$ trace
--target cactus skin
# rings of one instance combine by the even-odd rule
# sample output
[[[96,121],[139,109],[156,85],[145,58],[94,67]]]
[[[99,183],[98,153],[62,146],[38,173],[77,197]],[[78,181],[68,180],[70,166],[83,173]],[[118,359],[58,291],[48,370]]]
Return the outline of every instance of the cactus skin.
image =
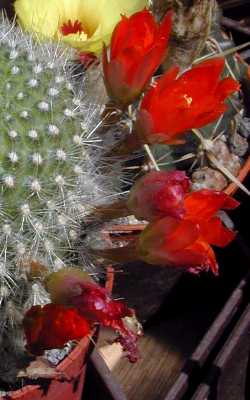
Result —
[[[112,138],[103,142],[96,132],[101,123],[101,111],[107,100],[103,83],[101,72],[96,70],[85,72],[70,61],[74,55],[73,51],[58,44],[39,44],[31,37],[23,34],[20,29],[13,26],[0,15],[0,219],[0,346],[3,350],[3,359],[0,363],[0,376],[11,381],[16,372],[12,351],[15,347],[19,359],[23,352],[22,333],[20,329],[23,312],[32,305],[45,303],[49,301],[39,284],[28,280],[25,268],[28,260],[37,260],[53,271],[65,266],[72,265],[73,258],[78,252],[80,230],[85,217],[93,207],[104,203],[108,197],[119,192],[119,161],[114,167],[113,172],[107,167],[107,159],[103,159],[103,146],[107,147],[112,145]],[[89,270],[94,267],[86,254],[85,268]],[[8,375],[4,369],[11,365],[12,373]]]
[[[78,235],[81,219],[87,212],[88,205],[92,206],[100,199],[94,191],[100,183],[100,162],[98,152],[93,153],[90,144],[91,125],[84,119],[90,110],[89,99],[81,88],[77,90],[77,83],[72,80],[71,76],[74,71],[64,55],[65,49],[57,49],[57,54],[52,54],[53,47],[46,49],[51,51],[47,60],[41,57],[42,46],[14,39],[12,33],[6,36],[1,31],[0,42],[0,130],[1,144],[0,148],[1,230],[0,244],[7,246],[8,261],[13,262],[24,255],[41,259],[47,265],[54,266],[60,263],[61,256],[65,254],[65,248],[70,248]],[[97,109],[96,114],[90,117],[96,119],[100,114]],[[99,190],[105,190],[101,186]]]

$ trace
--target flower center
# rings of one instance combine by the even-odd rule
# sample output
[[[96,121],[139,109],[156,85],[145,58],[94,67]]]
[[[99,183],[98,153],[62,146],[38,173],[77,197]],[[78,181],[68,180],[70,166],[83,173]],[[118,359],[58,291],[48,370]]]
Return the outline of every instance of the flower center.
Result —
[[[83,23],[78,20],[76,20],[73,22],[69,19],[67,22],[63,23],[63,24],[60,29],[62,34],[65,36],[72,34],[76,34],[79,33],[79,34],[83,33],[87,34],[87,29],[81,24]]]
[[[193,100],[192,97],[191,97],[186,94],[183,96],[188,106],[191,106]]]

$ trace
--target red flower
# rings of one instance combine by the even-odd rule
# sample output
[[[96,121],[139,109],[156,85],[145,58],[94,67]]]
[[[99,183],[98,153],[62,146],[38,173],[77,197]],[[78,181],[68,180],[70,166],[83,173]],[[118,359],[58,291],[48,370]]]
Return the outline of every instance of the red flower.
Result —
[[[152,171],[138,180],[132,188],[130,192],[127,204],[130,211],[134,214],[137,219],[152,221],[167,216],[171,216],[179,218],[183,216],[185,212],[184,207],[184,197],[189,188],[189,180],[184,171]]]
[[[227,97],[239,89],[239,83],[231,78],[219,79],[224,67],[224,59],[220,58],[213,59],[200,63],[178,77],[179,67],[173,67],[162,76],[146,94],[143,99],[136,124],[136,131],[143,141],[147,143],[157,143],[162,142],[170,144],[180,142],[178,135],[194,128],[200,128],[214,121],[227,110],[227,106],[224,102]]]
[[[137,251],[139,258],[151,264],[165,265],[186,268],[192,272],[197,272],[202,269],[210,269],[214,274],[218,274],[218,267],[214,252],[210,245],[215,245],[221,247],[225,246],[232,241],[236,233],[224,227],[220,219],[216,214],[221,208],[232,209],[238,206],[238,202],[224,193],[210,190],[202,190],[200,191],[191,193],[186,196],[184,201],[185,215],[182,219],[167,217],[150,224],[140,235],[137,246]]]
[[[118,24],[114,30],[111,41],[110,60],[108,60],[107,50],[104,46],[103,55],[103,64],[105,83],[109,95],[114,101],[120,105],[125,106],[132,103],[142,92],[148,83],[153,74],[162,61],[166,52],[166,48],[171,28],[171,13],[168,13],[161,24],[157,24],[152,15],[147,9],[136,13],[130,17],[122,16],[122,20]]]
[[[127,355],[130,361],[135,362],[138,357],[138,351],[136,346],[138,335],[127,328],[126,323],[122,320],[126,317],[130,317],[134,316],[134,311],[126,306],[123,302],[112,299],[106,289],[86,279],[86,274],[76,269],[71,268],[69,269],[64,269],[50,275],[47,280],[46,287],[50,295],[53,302],[63,304],[75,308],[81,316],[94,323],[99,323],[103,326],[112,328],[120,334],[115,341],[120,341],[123,347],[128,353]]]
[[[69,340],[80,339],[88,335],[90,330],[88,321],[78,313],[76,309],[67,307],[62,305],[48,304],[43,307],[38,305],[30,308],[24,316],[23,324],[27,343],[27,348],[32,354],[41,355],[45,350],[63,347]]]

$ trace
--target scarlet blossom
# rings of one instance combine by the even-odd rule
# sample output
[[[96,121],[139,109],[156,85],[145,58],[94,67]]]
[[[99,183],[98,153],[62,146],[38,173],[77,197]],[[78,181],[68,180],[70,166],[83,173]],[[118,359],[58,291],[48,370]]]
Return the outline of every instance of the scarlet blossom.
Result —
[[[121,20],[117,25],[112,34],[110,54],[109,60],[106,46],[103,50],[103,62],[104,78],[107,90],[110,98],[120,105],[125,106],[132,103],[143,91],[154,73],[164,58],[171,29],[171,12],[168,13],[160,24],[157,23],[151,13],[145,9],[144,11],[138,12],[129,17],[123,16]]]
[[[89,323],[84,317],[80,315],[76,309],[62,305],[48,304],[42,307],[38,305],[31,307],[26,313],[24,317],[23,324],[25,334],[27,343],[27,348],[33,355],[41,355],[46,350],[63,347],[69,340],[77,340],[82,338],[89,334],[90,330]]]
[[[219,79],[224,67],[224,58],[215,58],[196,65],[191,69],[179,76],[179,68],[176,66],[171,68],[160,78],[153,85],[143,98],[137,120],[136,127],[136,132],[142,141],[148,143],[165,143],[172,144],[181,142],[179,135],[189,130],[202,127],[212,122],[221,116],[227,109],[225,102],[226,98],[234,92],[239,90],[239,83],[231,78]]]
[[[152,221],[166,216],[181,217],[185,214],[184,205],[184,195],[188,192],[190,183],[184,171],[151,171],[139,179],[131,189],[127,203],[128,209],[134,214],[137,219]]]
[[[210,269],[214,274],[218,274],[218,267],[213,249],[210,245],[215,245],[221,247],[225,246],[231,242],[235,236],[235,232],[232,231],[223,226],[221,219],[217,216],[217,212],[222,208],[227,209],[232,209],[238,206],[238,202],[223,192],[218,192],[210,190],[201,190],[187,194],[184,201],[185,215],[183,219],[178,219],[170,217],[166,217],[150,224],[147,227],[141,234],[139,238],[136,250],[139,258],[150,264],[166,265],[176,267],[183,267],[192,272],[198,272],[204,269]]]
[[[117,300],[113,300],[106,289],[89,280],[86,280],[85,274],[80,270],[72,269],[66,269],[50,274],[46,282],[46,287],[50,295],[53,302],[73,307],[78,311],[78,313],[92,323],[98,323],[105,327],[109,327],[117,331],[119,335],[116,341],[120,341],[124,349],[127,353],[127,356],[131,362],[135,362],[138,357],[138,352],[136,344],[138,339],[138,335],[129,329],[124,321],[124,317],[134,317],[134,311],[126,306],[123,302]]]

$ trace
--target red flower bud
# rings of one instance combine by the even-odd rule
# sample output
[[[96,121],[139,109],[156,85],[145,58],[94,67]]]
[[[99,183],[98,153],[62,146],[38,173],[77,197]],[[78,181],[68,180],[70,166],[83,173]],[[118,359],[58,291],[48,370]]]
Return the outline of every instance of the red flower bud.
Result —
[[[117,25],[113,32],[111,43],[110,57],[109,61],[106,46],[103,50],[103,66],[105,83],[110,98],[121,106],[126,106],[132,103],[142,92],[148,83],[153,74],[161,63],[166,53],[166,49],[171,27],[171,17],[172,13],[168,13],[161,24],[157,24],[152,15],[147,9],[136,13],[130,17],[122,16],[122,20]]]
[[[224,59],[220,58],[215,58],[196,65],[178,77],[179,67],[173,67],[164,74],[145,95],[142,101],[136,124],[136,131],[140,138],[146,143],[166,143],[171,144],[180,142],[179,135],[189,130],[202,127],[212,122],[218,118],[226,111],[227,107],[224,102],[227,97],[239,89],[239,83],[231,78],[219,79],[224,67]]]
[[[152,221],[166,216],[181,217],[185,214],[184,205],[184,197],[189,188],[189,180],[184,171],[152,171],[139,179],[131,189],[127,203],[129,210],[134,214],[137,219]]]
[[[32,354],[41,355],[45,350],[57,348],[61,348],[70,340],[80,339],[89,334],[90,330],[88,321],[78,313],[76,309],[67,307],[62,305],[48,304],[42,307],[38,305],[30,308],[24,316],[23,324],[27,342],[27,348]]]

